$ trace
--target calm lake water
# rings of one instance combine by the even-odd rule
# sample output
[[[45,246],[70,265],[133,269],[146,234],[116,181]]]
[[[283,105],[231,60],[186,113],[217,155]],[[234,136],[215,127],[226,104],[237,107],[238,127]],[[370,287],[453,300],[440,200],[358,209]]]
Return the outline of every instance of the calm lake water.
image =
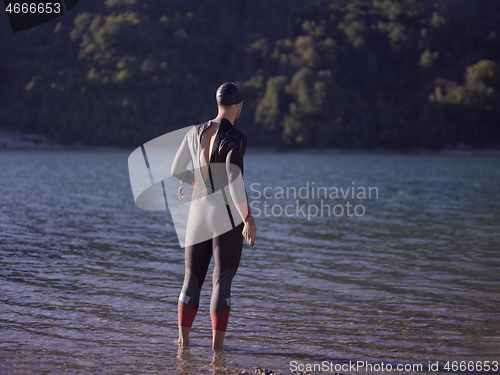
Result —
[[[500,361],[500,156],[293,154],[250,152],[246,155],[245,180],[258,226],[256,246],[244,249],[241,265],[233,283],[231,316],[226,341],[227,350],[214,356],[211,350],[211,330],[209,312],[211,277],[207,277],[198,314],[192,330],[190,350],[177,350],[177,300],[183,280],[183,253],[167,213],[140,210],[134,203],[127,170],[128,152],[44,152],[0,151],[0,372],[4,374],[201,374],[225,374],[259,367],[290,374],[290,363],[303,364],[366,362],[370,364],[423,364],[423,370],[437,361],[442,372],[447,361]]]

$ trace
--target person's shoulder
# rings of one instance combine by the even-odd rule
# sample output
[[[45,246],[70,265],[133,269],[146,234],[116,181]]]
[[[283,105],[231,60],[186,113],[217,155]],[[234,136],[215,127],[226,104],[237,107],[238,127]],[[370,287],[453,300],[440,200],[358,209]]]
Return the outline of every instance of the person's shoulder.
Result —
[[[198,132],[203,130],[207,127],[208,127],[210,123],[209,121],[205,121],[205,122],[200,123],[196,125],[194,125],[194,127]]]
[[[246,137],[243,132],[239,129],[233,126],[230,130],[231,133],[229,134],[243,138],[246,140]]]
[[[206,129],[207,126],[208,128],[209,123],[208,121],[195,125],[193,125],[191,130],[187,133],[191,136],[199,136],[204,129]]]
[[[247,138],[243,132],[239,129],[233,126],[228,130],[228,140],[237,141],[241,141],[246,144],[247,140]]]
[[[232,150],[237,150],[242,159],[246,151],[247,141],[246,137],[242,131],[233,126],[228,130],[226,140],[224,143],[227,151]]]
[[[196,138],[197,132],[197,125],[192,125],[184,129],[185,133],[185,134],[184,138],[188,140],[193,139],[191,138]]]

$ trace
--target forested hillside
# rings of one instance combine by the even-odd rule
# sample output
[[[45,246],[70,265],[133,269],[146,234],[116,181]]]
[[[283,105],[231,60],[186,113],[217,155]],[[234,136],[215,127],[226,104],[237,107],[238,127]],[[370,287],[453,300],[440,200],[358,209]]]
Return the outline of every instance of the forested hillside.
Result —
[[[74,144],[135,146],[167,132],[215,117],[215,90],[223,81],[235,81],[243,87],[245,97],[244,114],[238,124],[248,136],[251,146],[413,149],[436,149],[449,147],[500,148],[500,1],[496,0],[215,0],[193,1],[169,0],[82,0],[74,10],[50,23],[15,34],[10,31],[6,17],[0,17],[1,79],[0,128],[46,135],[61,143]]]

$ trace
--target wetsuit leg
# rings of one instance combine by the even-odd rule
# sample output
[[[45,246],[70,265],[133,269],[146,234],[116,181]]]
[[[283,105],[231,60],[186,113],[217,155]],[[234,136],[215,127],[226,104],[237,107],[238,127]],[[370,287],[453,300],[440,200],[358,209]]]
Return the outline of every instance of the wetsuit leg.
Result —
[[[213,275],[213,289],[210,308],[212,324],[212,329],[220,331],[226,331],[231,303],[230,298],[231,295],[230,290],[232,280],[238,268],[242,252],[243,240],[242,231],[244,224],[242,223],[231,230],[213,239],[214,272]]]
[[[211,239],[185,248],[185,277],[183,287],[179,297],[178,306],[178,325],[186,327],[191,327],[198,309],[201,289],[204,282],[211,258],[212,254],[212,239]]]

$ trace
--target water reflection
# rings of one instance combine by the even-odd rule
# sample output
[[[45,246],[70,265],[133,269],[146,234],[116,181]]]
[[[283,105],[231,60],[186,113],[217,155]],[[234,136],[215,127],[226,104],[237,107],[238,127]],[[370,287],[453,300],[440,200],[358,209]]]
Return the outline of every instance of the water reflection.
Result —
[[[127,153],[1,153],[0,188],[2,199],[0,207],[0,351],[0,371],[7,373],[65,373],[108,374],[123,372],[134,374],[159,373],[220,373],[262,367],[285,373],[291,360],[316,361],[327,359],[415,362],[458,359],[491,360],[498,357],[500,345],[499,254],[500,201],[496,199],[500,182],[499,158],[484,158],[338,155],[248,154],[246,181],[303,186],[307,180],[328,186],[357,185],[378,186],[380,198],[366,203],[367,215],[362,218],[318,218],[306,221],[292,217],[258,218],[259,230],[258,246],[244,249],[241,265],[233,283],[233,307],[226,339],[227,351],[212,354],[209,315],[210,284],[202,290],[200,313],[195,322],[194,343],[188,350],[177,350],[176,300],[183,280],[183,250],[179,248],[174,229],[165,226],[165,215],[136,209],[127,179]]]
[[[213,359],[211,363],[212,369],[212,374],[215,375],[225,375],[229,370],[228,364],[230,363],[229,355],[223,351],[218,351],[213,353]]]
[[[177,369],[179,373],[179,374],[183,374],[188,375],[189,373],[190,375],[193,370],[194,366],[190,363],[191,355],[191,351],[189,347],[179,347],[177,354],[178,364]]]

